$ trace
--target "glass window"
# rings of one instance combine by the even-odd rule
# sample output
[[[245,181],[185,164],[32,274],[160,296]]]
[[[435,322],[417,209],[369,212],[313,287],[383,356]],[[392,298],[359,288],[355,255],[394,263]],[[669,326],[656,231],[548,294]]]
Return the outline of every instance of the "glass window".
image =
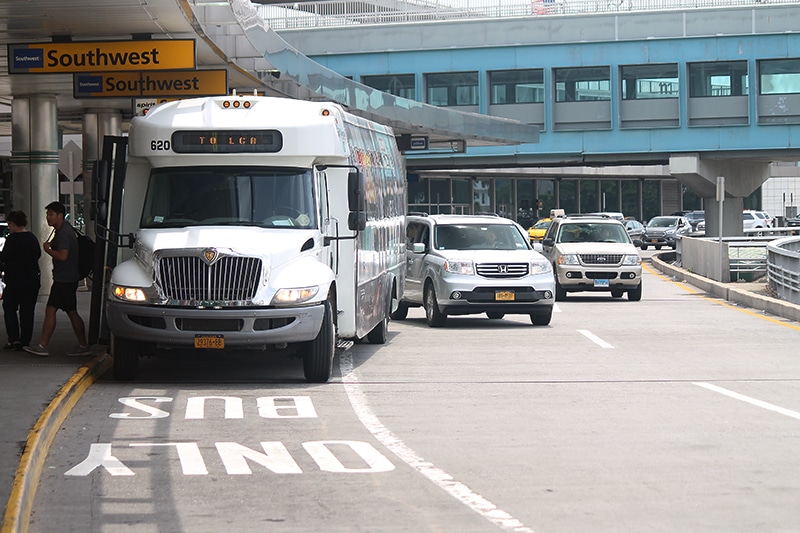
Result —
[[[542,69],[495,71],[489,73],[490,95],[490,104],[540,103],[544,102],[544,82]]]
[[[759,74],[759,88],[760,94],[795,94],[800,93],[800,59],[786,59],[784,60],[762,60],[758,62]]]
[[[495,179],[495,202],[496,208],[495,212],[502,217],[512,219],[514,218],[513,203],[514,199],[513,188],[513,181],[510,179]]]
[[[581,211],[586,213],[600,210],[597,191],[598,185],[598,180],[580,180],[580,207]]]
[[[452,178],[452,188],[454,213],[461,214],[470,214],[471,201],[472,195],[471,186],[472,184],[470,178]]]
[[[578,180],[572,180],[564,179],[559,182],[559,199],[558,206],[566,211],[566,213],[578,213],[578,208],[577,194],[578,188]]]
[[[526,229],[536,221],[534,218],[534,211],[535,207],[534,202],[535,198],[534,193],[534,189],[535,181],[531,179],[517,179],[516,186],[517,191],[516,195],[517,209],[516,221]]]
[[[653,217],[661,214],[661,206],[660,183],[658,180],[644,180],[642,183],[642,204],[643,220],[646,221]]]
[[[363,84],[373,88],[396,96],[412,100],[416,99],[415,82],[415,78],[414,74],[402,74],[398,75],[386,75],[364,76],[360,79]]]
[[[748,94],[747,61],[732,61],[727,62],[693,63],[689,65],[689,77],[690,97],[708,97],[743,96]]]
[[[653,64],[649,65],[626,65],[621,67],[622,99],[627,100],[664,98],[677,98],[679,94],[678,71],[678,64]]]
[[[537,197],[542,206],[537,209],[537,216],[542,217],[549,216],[550,210],[556,207],[555,188],[555,180],[551,179],[539,179],[537,182]]]
[[[639,190],[639,180],[621,180],[621,211],[628,215],[634,216],[638,219],[640,215]]]
[[[614,180],[601,180],[601,194],[600,203],[601,211],[615,211],[619,210],[620,202],[618,188],[618,181]]]
[[[427,96],[427,103],[438,106],[473,106],[478,105],[478,72],[462,72],[460,73],[448,73],[426,74],[425,81]]]
[[[450,214],[450,205],[449,180],[438,178],[436,179],[430,179],[431,212],[439,214]]]
[[[593,101],[601,101],[610,100],[611,96],[610,85],[610,67],[580,67],[578,68],[562,68],[554,69],[554,74],[556,90],[556,102]]]

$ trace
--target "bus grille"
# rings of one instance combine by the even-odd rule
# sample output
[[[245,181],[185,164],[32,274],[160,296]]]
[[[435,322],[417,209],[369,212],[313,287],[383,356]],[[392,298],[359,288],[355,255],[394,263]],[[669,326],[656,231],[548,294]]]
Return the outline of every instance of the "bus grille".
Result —
[[[477,274],[483,277],[490,278],[518,278],[528,275],[529,269],[529,263],[481,263],[477,265]]]
[[[258,286],[262,268],[261,259],[250,257],[223,257],[211,265],[196,256],[159,257],[156,269],[156,278],[166,298],[189,303],[196,302],[215,302],[248,301],[254,297]]]

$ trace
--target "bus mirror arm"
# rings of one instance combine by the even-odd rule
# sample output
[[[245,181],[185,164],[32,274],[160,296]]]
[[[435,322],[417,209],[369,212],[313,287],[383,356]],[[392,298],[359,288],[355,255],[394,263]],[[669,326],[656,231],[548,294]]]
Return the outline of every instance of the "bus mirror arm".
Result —
[[[118,233],[103,226],[96,223],[95,230],[95,234],[97,239],[114,245],[118,247],[124,247],[133,249],[135,241],[135,235],[132,233],[124,234]]]

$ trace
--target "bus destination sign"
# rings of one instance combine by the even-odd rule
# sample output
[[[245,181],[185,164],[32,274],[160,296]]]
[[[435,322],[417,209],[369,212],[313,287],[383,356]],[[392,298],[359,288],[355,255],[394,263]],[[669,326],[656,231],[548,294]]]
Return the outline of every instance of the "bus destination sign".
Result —
[[[276,130],[233,130],[211,131],[195,131],[178,131],[172,134],[171,141],[173,151],[177,153],[237,153],[260,152],[279,152],[282,147],[282,134]]]

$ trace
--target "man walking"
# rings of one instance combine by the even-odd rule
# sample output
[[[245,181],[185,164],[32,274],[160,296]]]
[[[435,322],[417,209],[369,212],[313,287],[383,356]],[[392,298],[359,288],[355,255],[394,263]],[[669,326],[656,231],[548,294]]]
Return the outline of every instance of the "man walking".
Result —
[[[46,306],[41,338],[38,345],[24,347],[25,351],[43,357],[50,355],[48,345],[56,325],[56,313],[60,309],[66,312],[79,344],[75,350],[67,353],[68,356],[81,356],[92,355],[87,342],[84,323],[77,310],[77,290],[79,281],[78,258],[78,243],[75,230],[65,219],[66,211],[64,204],[56,201],[46,205],[46,221],[54,229],[50,239],[42,244],[44,252],[53,258],[53,282]]]

